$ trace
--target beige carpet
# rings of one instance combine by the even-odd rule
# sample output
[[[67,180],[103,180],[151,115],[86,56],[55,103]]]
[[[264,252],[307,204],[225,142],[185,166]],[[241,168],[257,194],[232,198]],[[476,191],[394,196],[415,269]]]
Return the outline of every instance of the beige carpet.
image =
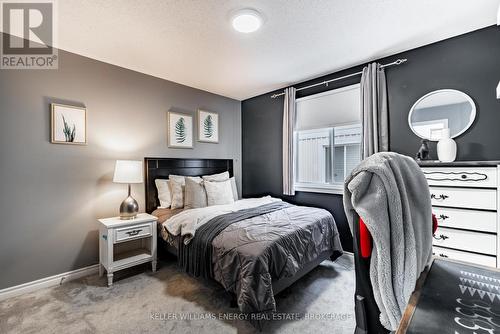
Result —
[[[0,333],[209,333],[213,334],[234,333],[260,333],[248,321],[230,318],[241,316],[230,304],[230,298],[217,284],[191,278],[177,268],[175,262],[162,263],[158,272],[153,274],[149,267],[142,266],[115,274],[115,285],[110,288],[106,288],[105,279],[94,276],[64,284],[58,287],[45,289],[0,302]],[[354,282],[353,257],[345,255],[335,262],[326,261],[276,297],[278,312],[276,318],[287,318],[282,320],[269,320],[264,322],[262,333],[314,333],[351,334],[354,330],[354,308],[353,304]]]

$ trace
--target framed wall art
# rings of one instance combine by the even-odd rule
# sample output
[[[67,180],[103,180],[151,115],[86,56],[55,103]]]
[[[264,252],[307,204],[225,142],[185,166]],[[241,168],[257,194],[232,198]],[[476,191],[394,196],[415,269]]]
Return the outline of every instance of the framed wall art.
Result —
[[[187,114],[175,112],[168,112],[168,146],[174,148],[193,148],[193,117]]]
[[[219,117],[218,113],[201,110],[199,108],[198,113],[198,141],[202,142],[211,143],[219,143]]]
[[[64,144],[83,145],[87,145],[87,121],[86,108],[52,103],[51,106],[51,143]]]

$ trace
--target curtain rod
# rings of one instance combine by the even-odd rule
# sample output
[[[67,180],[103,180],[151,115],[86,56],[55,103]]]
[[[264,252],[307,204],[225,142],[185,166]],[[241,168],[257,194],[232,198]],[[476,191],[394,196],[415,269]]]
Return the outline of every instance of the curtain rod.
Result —
[[[300,91],[303,90],[322,85],[324,85],[328,86],[329,83],[332,82],[340,80],[359,75],[363,73],[364,72],[360,71],[355,73],[332,79],[318,83],[303,87],[296,89],[296,91]],[[406,62],[408,60],[405,58],[403,59],[398,59],[394,62],[382,65],[381,68],[400,65]],[[283,92],[271,95],[271,98],[276,98],[286,94]]]

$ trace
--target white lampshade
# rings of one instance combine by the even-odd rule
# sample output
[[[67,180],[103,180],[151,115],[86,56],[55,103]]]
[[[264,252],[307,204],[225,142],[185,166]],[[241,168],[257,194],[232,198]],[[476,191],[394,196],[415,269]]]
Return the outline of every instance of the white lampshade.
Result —
[[[500,81],[499,83],[496,90],[497,99],[500,99]]]
[[[142,161],[124,160],[117,160],[116,162],[113,181],[115,183],[124,183],[128,184],[135,183],[143,183],[143,168]]]

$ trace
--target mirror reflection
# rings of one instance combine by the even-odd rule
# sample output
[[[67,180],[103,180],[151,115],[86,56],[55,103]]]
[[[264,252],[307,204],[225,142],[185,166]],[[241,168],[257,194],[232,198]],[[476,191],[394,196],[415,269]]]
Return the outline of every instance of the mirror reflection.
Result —
[[[422,138],[437,141],[441,139],[443,129],[450,128],[451,139],[465,132],[473,124],[476,114],[476,108],[472,99],[467,94],[456,90],[446,89],[432,92],[427,94],[418,100],[413,106],[410,111],[408,120],[410,127],[415,134]]]

